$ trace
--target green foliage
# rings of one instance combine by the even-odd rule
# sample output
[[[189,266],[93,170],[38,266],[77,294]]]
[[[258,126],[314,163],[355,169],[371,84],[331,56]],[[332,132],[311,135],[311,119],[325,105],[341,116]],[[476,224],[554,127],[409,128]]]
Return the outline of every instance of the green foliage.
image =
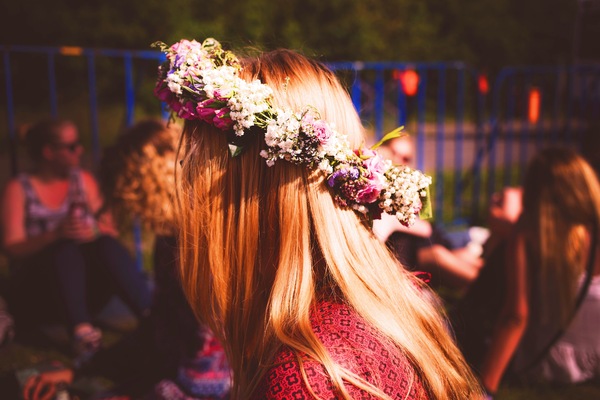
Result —
[[[576,2],[561,0],[481,0],[468,2],[456,0],[328,0],[291,0],[275,2],[270,0],[216,0],[210,1],[188,0],[91,0],[83,2],[79,0],[23,0],[4,3],[0,24],[0,44],[63,45],[149,49],[149,44],[157,40],[173,42],[181,38],[202,38],[214,36],[224,43],[236,46],[274,47],[291,47],[328,60],[463,60],[482,67],[494,67],[511,63],[553,62],[567,59],[570,53]]]

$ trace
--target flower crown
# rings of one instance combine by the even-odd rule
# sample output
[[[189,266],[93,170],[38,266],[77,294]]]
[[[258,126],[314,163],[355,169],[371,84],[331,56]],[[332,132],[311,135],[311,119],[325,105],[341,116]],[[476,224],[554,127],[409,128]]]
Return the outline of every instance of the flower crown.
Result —
[[[423,216],[430,213],[428,188],[431,183],[431,178],[406,166],[396,166],[379,156],[375,149],[386,140],[400,136],[401,128],[396,129],[371,148],[352,149],[346,136],[336,131],[333,126],[322,120],[317,110],[311,107],[298,111],[276,108],[272,104],[272,89],[258,80],[249,82],[239,77],[240,63],[232,52],[224,50],[218,41],[210,38],[202,42],[182,40],[169,47],[161,42],[154,43],[166,54],[166,60],[159,68],[159,77],[154,92],[157,97],[166,103],[173,113],[184,119],[203,121],[231,134],[228,138],[231,155],[236,156],[242,151],[243,136],[251,134],[250,127],[262,128],[267,148],[260,153],[269,167],[279,160],[283,160],[323,171],[337,205],[355,210],[371,220],[380,218],[382,212],[393,214],[404,225],[412,225],[419,213]]]

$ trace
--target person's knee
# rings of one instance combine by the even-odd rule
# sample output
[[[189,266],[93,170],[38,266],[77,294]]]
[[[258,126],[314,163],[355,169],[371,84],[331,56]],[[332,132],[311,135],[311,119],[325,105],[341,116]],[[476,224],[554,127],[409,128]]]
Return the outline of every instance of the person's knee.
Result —
[[[131,256],[128,250],[123,243],[116,238],[112,236],[106,235],[100,235],[95,241],[96,250],[100,257],[109,258],[115,257],[119,259],[125,258],[129,259]]]
[[[63,250],[69,251],[73,251],[73,250],[78,248],[78,243],[73,240],[69,239],[61,239],[53,244],[50,248],[51,250],[55,252]]]
[[[101,247],[114,246],[122,246],[120,242],[115,238],[113,236],[107,235],[100,235],[95,239],[94,243],[99,246]]]
[[[72,260],[78,260],[82,257],[82,253],[78,243],[72,240],[65,239],[57,242],[49,249],[49,260],[54,262],[57,265],[62,265]]]

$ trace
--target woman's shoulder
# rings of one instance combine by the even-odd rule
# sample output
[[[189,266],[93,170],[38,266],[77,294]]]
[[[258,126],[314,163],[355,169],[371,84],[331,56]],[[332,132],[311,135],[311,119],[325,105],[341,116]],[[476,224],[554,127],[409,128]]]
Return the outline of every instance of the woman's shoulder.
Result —
[[[405,354],[398,346],[379,331],[348,305],[342,303],[322,302],[316,307],[311,319],[313,331],[329,352],[334,360],[342,366],[364,377],[368,377],[375,371],[380,376],[376,379],[383,382],[393,377],[393,381],[402,379],[411,380],[415,372]]]
[[[384,338],[360,316],[348,306],[340,303],[322,302],[315,307],[311,316],[311,321],[314,333],[323,344],[335,362],[341,366],[376,386],[393,397],[398,394],[410,399],[425,398],[425,393],[413,368],[400,349]],[[305,375],[312,392],[320,398],[336,398],[332,384],[323,365],[305,354],[299,354],[287,347],[283,347],[276,356],[271,367],[267,372],[261,386],[261,398],[271,399],[296,398],[314,398],[303,377]],[[352,385],[347,385],[347,389],[355,398],[374,398],[366,392]]]
[[[329,379],[323,366],[315,361],[302,356],[302,363],[297,356],[289,347],[283,347],[276,355],[273,361],[272,366],[267,372],[261,383],[253,396],[255,400],[261,399],[272,400],[293,398],[296,399],[310,399],[314,398],[312,392],[319,398],[324,398],[326,399],[335,398],[333,388]],[[309,382],[311,390],[310,391],[303,377],[305,373]]]
[[[84,184],[96,184],[97,182],[96,178],[92,172],[88,170],[80,168],[75,168],[71,173],[75,175],[79,175],[82,180]]]
[[[90,195],[95,196],[99,193],[99,187],[98,182],[96,178],[93,173],[85,169],[77,168],[71,171],[72,179],[74,179],[78,182],[77,184],[82,186],[88,196]]]
[[[321,302],[314,309],[311,315],[311,322],[313,330],[316,335],[322,342],[328,350],[338,353],[341,349],[345,351],[361,346],[366,346],[370,349],[374,348],[381,337],[373,327],[369,324],[355,311],[349,306],[345,304],[336,302]]]
[[[24,197],[25,190],[23,186],[23,179],[24,179],[22,175],[19,175],[10,179],[5,183],[2,189],[2,195],[5,200],[13,199],[16,197],[20,199]]]

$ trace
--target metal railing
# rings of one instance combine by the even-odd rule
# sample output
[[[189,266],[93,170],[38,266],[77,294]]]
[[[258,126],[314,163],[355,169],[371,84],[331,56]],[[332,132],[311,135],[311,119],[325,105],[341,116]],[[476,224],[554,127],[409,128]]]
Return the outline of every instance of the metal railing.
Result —
[[[403,124],[416,138],[416,167],[434,175],[435,219],[447,224],[471,222],[483,214],[489,197],[499,186],[515,184],[520,170],[538,147],[549,143],[564,142],[574,145],[580,143],[592,121],[600,115],[600,66],[506,67],[499,72],[492,84],[488,85],[486,77],[477,70],[461,62],[339,62],[328,64],[348,86],[354,104],[367,128],[378,138],[386,131]],[[16,119],[40,115],[22,111],[28,106],[26,98],[19,106],[15,93],[22,94],[15,86],[27,81],[20,58],[38,56],[35,69],[38,76],[41,64],[46,63],[46,78],[36,77],[38,90],[44,93],[49,115],[66,117],[59,106],[62,87],[57,78],[66,74],[57,64],[65,58],[78,58],[86,63],[70,70],[86,77],[88,110],[92,163],[97,164],[102,153],[101,142],[99,89],[112,91],[109,101],[121,101],[124,110],[123,125],[128,126],[136,121],[136,105],[143,99],[152,98],[151,90],[142,91],[144,84],[140,82],[140,71],[151,70],[144,78],[152,83],[156,78],[156,65],[165,58],[162,52],[66,47],[0,46],[3,56],[3,69],[5,124],[12,175],[18,171],[18,153],[15,149],[17,126],[25,122]],[[537,92],[537,118],[531,119],[531,94]],[[165,111],[156,100],[147,100],[155,103],[154,115],[166,117]],[[114,83],[105,79],[107,74],[120,76]],[[108,59],[112,60],[111,68],[98,67]]]

